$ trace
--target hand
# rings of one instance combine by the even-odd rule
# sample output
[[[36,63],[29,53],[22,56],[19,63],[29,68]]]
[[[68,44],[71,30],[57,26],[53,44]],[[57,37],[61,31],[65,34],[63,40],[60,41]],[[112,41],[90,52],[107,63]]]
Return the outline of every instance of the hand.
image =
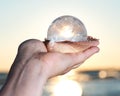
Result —
[[[31,71],[32,72],[34,72],[35,68],[34,70],[35,65],[38,69],[36,70],[40,71],[42,70],[43,74],[44,72],[47,79],[48,78],[58,75],[63,74],[71,70],[72,69],[77,67],[87,59],[94,54],[99,51],[98,47],[95,47],[100,43],[97,40],[92,42],[92,41],[88,43],[88,42],[86,43],[89,48],[88,47],[84,49],[85,50],[81,53],[82,52],[72,53],[67,53],[51,52],[47,52],[47,49],[43,42],[42,42],[38,40],[30,40],[23,42],[20,46],[19,48],[17,58],[16,56],[15,63],[12,65],[15,66],[21,66],[21,69],[25,69],[23,68],[27,66],[33,68]],[[23,65],[21,64],[18,65],[16,62],[24,62]],[[42,69],[40,69],[39,70],[39,66],[42,66]],[[20,70],[16,67],[16,71],[18,70]],[[27,63],[29,62],[30,64]],[[32,65],[31,63],[32,61]]]
[[[19,47],[17,55],[13,64],[11,68],[8,76],[7,81],[1,91],[0,96],[21,96],[21,93],[23,93],[22,96],[41,96],[43,87],[46,82],[48,78],[55,77],[53,76],[64,74],[72,69],[77,67],[81,64],[87,59],[94,54],[99,51],[98,47],[96,46],[100,43],[97,41],[92,44],[92,42],[90,42],[90,47],[86,49],[81,53],[82,52],[72,53],[66,53],[52,52],[48,52],[46,47],[44,43],[38,40],[28,40],[24,42],[19,46]]]

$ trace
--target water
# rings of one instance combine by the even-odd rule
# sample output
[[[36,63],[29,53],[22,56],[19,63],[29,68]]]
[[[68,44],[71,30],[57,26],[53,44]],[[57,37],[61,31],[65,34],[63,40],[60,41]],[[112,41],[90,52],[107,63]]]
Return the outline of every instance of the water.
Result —
[[[111,72],[111,71],[107,73],[106,78],[104,73],[102,78],[101,76],[100,78],[100,71],[94,71],[90,72],[82,72],[81,74],[81,72],[69,78],[66,79],[68,80],[70,79],[76,82],[78,82],[78,85],[82,87],[81,88],[80,90],[82,91],[81,96],[120,96],[120,75],[117,73],[120,73],[120,72],[116,71],[115,72]],[[58,78],[54,78],[54,79],[49,80],[46,85],[43,93],[43,96],[55,96],[54,93],[54,88],[58,83],[59,85],[60,80],[63,80],[67,78],[62,78],[63,79]],[[1,75],[0,73],[0,89],[2,86],[5,81],[7,75],[2,73]],[[59,89],[61,91],[64,87],[65,89],[66,84],[66,82],[64,85],[60,85],[63,87]],[[75,89],[76,88],[73,88],[72,92],[76,92]],[[67,87],[68,91],[70,90],[70,87]],[[75,87],[73,85],[71,86]],[[109,73],[111,74],[108,74]]]
[[[81,85],[83,85],[83,91],[84,89],[83,96],[120,96],[120,80],[114,79],[107,79],[103,80],[96,80],[85,82]]]
[[[81,88],[80,92],[82,89],[82,95],[77,95],[80,96],[120,96],[120,73],[119,71],[115,71],[111,70],[109,71],[93,71],[81,72],[74,74],[70,76],[68,76],[68,79],[70,79],[74,81],[78,82],[78,84]],[[52,94],[49,96],[54,96],[53,93],[54,95],[54,90],[51,88],[55,86],[56,86],[57,82],[59,84],[60,81],[59,81],[57,77],[57,80],[53,80],[49,82],[48,83],[48,87],[47,85],[48,91],[49,92]],[[60,89],[61,91],[65,86],[69,86],[64,83]],[[77,89],[74,87],[72,91],[73,92],[76,92],[73,90]],[[72,92],[70,91],[68,90],[71,88],[67,87],[68,91],[68,92]],[[65,78],[61,79],[64,80],[64,79]],[[51,89],[52,89],[51,91],[50,89]],[[65,94],[64,96],[66,96]]]

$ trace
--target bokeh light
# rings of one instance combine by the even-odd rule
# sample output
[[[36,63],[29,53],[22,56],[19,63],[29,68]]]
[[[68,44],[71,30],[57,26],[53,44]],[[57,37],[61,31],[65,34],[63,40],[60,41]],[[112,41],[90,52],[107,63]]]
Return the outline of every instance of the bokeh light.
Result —
[[[107,72],[105,71],[100,71],[99,73],[99,77],[102,79],[106,78],[107,76]]]

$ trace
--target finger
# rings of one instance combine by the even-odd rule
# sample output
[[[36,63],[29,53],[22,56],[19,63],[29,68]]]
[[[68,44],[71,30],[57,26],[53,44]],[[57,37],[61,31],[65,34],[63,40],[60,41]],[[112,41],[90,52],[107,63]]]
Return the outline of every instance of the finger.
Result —
[[[93,36],[88,36],[87,39],[89,41],[91,41],[100,40],[92,37]]]
[[[27,40],[22,43],[20,44],[22,45],[20,45],[18,50],[21,51],[22,50],[26,50],[26,48],[28,52],[29,51],[33,52],[33,53],[38,51],[41,52],[47,52],[47,50],[43,42],[39,40],[35,39],[31,39]]]
[[[72,69],[76,69],[77,68],[82,64],[78,64],[74,66],[73,65]]]
[[[95,40],[93,41],[81,41],[80,44],[82,46],[95,46],[99,45],[99,40]]]
[[[75,55],[71,58],[73,58],[73,62],[76,66],[76,64],[80,64],[83,63],[83,62],[94,54],[98,52],[99,50],[99,48],[97,47],[92,47],[88,49],[81,53],[76,53],[72,55]]]
[[[79,57],[76,59],[79,59],[75,61],[78,61],[83,60],[83,61],[87,59],[93,55],[94,54],[98,52],[99,50],[99,48],[97,47],[92,47],[79,54],[79,52],[77,57]]]
[[[94,46],[95,46],[99,45],[99,41],[95,40],[97,41],[87,41],[79,42],[78,49],[78,50],[82,52],[82,51],[86,51],[85,50]]]

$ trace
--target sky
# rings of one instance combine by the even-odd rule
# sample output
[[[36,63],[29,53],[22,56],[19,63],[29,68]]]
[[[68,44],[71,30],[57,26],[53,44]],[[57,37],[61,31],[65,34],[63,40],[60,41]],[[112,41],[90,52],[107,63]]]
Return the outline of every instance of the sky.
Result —
[[[17,53],[17,49],[20,43],[28,39],[32,39],[32,38],[36,39],[43,40],[46,38],[48,28],[52,21],[58,17],[64,15],[71,15],[76,17],[80,19],[84,24],[87,30],[88,35],[91,36],[98,38],[100,41],[99,49],[100,47],[100,52],[93,56],[89,59],[79,68],[80,70],[91,69],[91,70],[96,69],[120,69],[120,16],[120,0],[0,0],[0,53],[0,71],[8,71],[13,62],[15,57]]]

